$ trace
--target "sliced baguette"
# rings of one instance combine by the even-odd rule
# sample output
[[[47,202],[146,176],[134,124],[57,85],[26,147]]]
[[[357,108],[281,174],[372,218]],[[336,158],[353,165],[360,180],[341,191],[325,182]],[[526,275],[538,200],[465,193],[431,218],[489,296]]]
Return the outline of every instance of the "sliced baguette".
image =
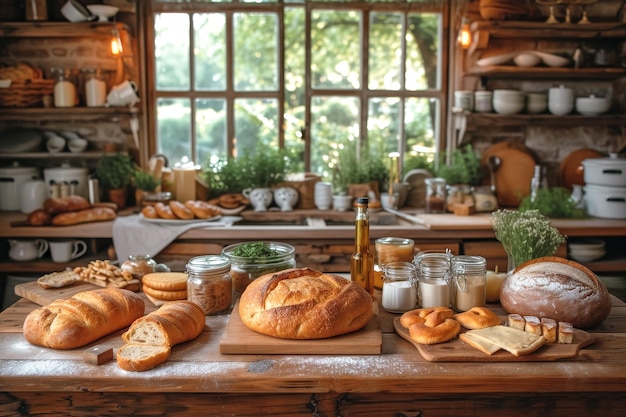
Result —
[[[118,349],[116,359],[119,367],[128,371],[143,371],[151,369],[165,362],[169,357],[172,349],[167,345],[154,345],[135,343],[128,343]]]

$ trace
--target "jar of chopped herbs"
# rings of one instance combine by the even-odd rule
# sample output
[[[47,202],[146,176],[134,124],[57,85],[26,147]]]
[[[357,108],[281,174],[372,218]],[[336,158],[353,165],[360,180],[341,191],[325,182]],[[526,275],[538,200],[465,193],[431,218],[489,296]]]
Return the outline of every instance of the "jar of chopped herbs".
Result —
[[[232,279],[233,291],[233,297],[239,297],[251,281],[262,275],[296,267],[295,252],[295,248],[291,245],[285,243],[277,242],[256,241],[234,244],[226,247],[222,250],[222,254],[230,259],[231,263],[231,267],[230,274]]]

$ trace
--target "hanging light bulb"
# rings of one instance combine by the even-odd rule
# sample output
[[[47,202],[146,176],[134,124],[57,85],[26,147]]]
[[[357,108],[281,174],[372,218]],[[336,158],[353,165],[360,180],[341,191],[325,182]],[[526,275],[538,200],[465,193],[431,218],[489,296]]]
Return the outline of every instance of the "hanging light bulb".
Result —
[[[113,30],[113,35],[111,39],[111,42],[110,49],[113,56],[117,56],[122,54],[123,50],[122,44],[119,32],[117,28],[114,23]]]
[[[472,42],[472,37],[470,29],[470,23],[468,18],[464,17],[463,16],[460,29],[458,35],[457,41],[459,45],[464,49],[468,49]]]

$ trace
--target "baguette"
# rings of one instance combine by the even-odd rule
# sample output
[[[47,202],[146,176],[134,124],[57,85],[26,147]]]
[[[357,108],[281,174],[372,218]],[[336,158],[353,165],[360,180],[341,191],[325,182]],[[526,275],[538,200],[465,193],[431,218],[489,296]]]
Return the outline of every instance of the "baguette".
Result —
[[[78,211],[61,213],[56,215],[52,218],[52,224],[55,226],[65,226],[91,222],[103,221],[115,219],[117,215],[111,208],[101,207],[96,208],[89,208]]]
[[[52,198],[46,199],[43,204],[43,209],[50,214],[54,215],[54,214],[77,211],[86,209],[90,207],[90,204],[84,197],[76,195],[66,197]]]
[[[169,358],[172,346],[194,339],[200,335],[205,325],[205,313],[197,304],[184,300],[166,303],[157,310],[134,321],[127,332],[121,336],[125,343],[117,352],[116,359],[119,367],[128,371],[144,371],[155,367],[164,362]]]
[[[68,299],[59,299],[46,306],[34,310],[26,317],[23,327],[24,335],[27,341],[33,344],[54,349],[71,349],[83,346],[111,333],[127,326],[144,314],[145,304],[140,296],[130,291],[114,288],[101,289],[81,292]]]
[[[327,274],[307,268],[289,269],[261,276],[250,283],[241,296],[239,306],[239,313],[244,324],[253,331],[270,336],[288,339],[314,339],[327,338],[356,331],[367,325],[372,314],[372,297],[356,283],[335,275]]]

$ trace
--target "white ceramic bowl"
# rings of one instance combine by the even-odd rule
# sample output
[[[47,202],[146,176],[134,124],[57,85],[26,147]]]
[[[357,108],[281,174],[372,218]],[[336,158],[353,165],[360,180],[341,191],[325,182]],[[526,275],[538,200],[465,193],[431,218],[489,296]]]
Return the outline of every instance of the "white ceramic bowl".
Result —
[[[526,109],[528,113],[535,114],[544,113],[547,109],[547,95],[540,93],[527,93]]]
[[[515,56],[513,60],[517,66],[522,67],[532,67],[536,66],[541,62],[541,58],[533,53],[527,52],[525,53],[521,53]]]
[[[569,257],[579,262],[589,262],[600,259],[606,255],[606,250],[602,249],[598,251],[571,251],[570,249]]]
[[[55,137],[50,137],[46,142],[46,146],[49,152],[52,153],[56,153],[60,152],[64,150],[66,144],[66,140],[63,138],[59,136],[53,136]]]
[[[600,239],[586,239],[574,241],[569,243],[570,250],[578,251],[580,252],[592,250],[602,250],[605,248],[606,242]]]
[[[77,0],[68,0],[61,9],[61,13],[68,21],[73,22],[82,22],[92,20],[93,16],[91,12]]]
[[[92,14],[98,17],[98,21],[102,22],[106,22],[112,17],[116,15],[120,8],[112,6],[99,4],[93,4],[86,6]]]
[[[578,113],[585,115],[597,115],[602,114],[608,112],[611,106],[611,100],[608,98],[604,98],[591,96],[589,97],[583,97],[577,98],[575,106]]]
[[[498,99],[494,98],[493,103],[493,108],[496,113],[506,115],[518,114],[524,109],[525,105],[525,100],[512,100]]]
[[[70,151],[70,152],[77,153],[83,152],[87,147],[89,142],[85,139],[81,138],[75,138],[68,141],[68,147]]]

